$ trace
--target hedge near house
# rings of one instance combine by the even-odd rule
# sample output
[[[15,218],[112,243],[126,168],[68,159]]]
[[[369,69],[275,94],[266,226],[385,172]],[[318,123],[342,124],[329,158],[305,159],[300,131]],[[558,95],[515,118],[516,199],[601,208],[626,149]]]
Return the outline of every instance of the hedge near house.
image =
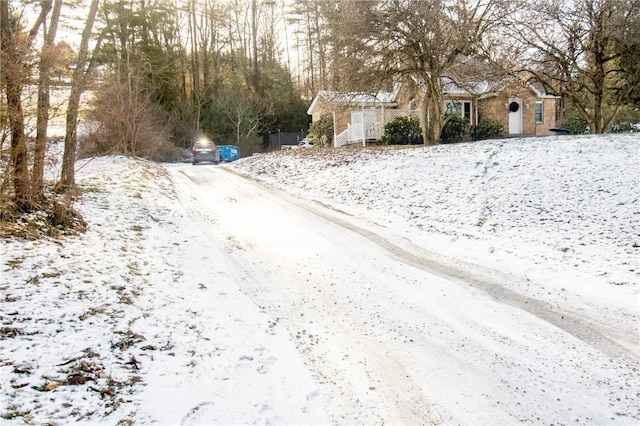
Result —
[[[589,134],[589,124],[586,119],[576,116],[572,116],[563,123],[562,127],[568,129],[570,134],[576,135],[581,134]]]
[[[502,123],[498,120],[488,119],[481,119],[477,125],[472,127],[471,136],[473,140],[482,140],[486,139],[497,138],[501,136],[503,132],[503,127]]]
[[[456,112],[446,114],[445,123],[441,133],[441,143],[450,143],[461,142],[468,128],[468,123],[467,119],[466,119]]]
[[[422,144],[423,142],[422,132],[419,119],[417,117],[399,116],[388,122],[384,127],[384,133],[381,138],[381,142],[386,145],[405,145]]]
[[[331,146],[333,143],[333,137],[334,131],[333,120],[331,114],[323,114],[319,120],[311,124],[307,135],[309,139],[315,144],[321,146]]]

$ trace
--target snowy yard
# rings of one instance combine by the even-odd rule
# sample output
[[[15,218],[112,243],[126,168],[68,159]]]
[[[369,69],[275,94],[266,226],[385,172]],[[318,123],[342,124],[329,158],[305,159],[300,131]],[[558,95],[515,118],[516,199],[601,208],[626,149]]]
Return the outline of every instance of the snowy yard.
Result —
[[[0,240],[0,423],[17,424],[430,424],[637,424],[640,419],[639,331],[640,307],[640,136],[618,135],[517,139],[401,149],[284,151],[258,155],[225,165],[156,164],[117,156],[80,161],[77,180],[85,193],[77,205],[88,224],[87,234],[39,241]]]

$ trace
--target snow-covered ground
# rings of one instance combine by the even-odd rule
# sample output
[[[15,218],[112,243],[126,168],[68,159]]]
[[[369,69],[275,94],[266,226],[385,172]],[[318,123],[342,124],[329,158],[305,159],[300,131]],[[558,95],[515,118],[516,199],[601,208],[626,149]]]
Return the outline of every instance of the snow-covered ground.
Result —
[[[640,276],[638,261],[640,245],[640,134],[592,137],[559,137],[499,140],[487,142],[388,151],[358,150],[346,156],[339,151],[330,150],[314,155],[308,151],[290,155],[255,156],[233,165],[233,169],[302,197],[320,202],[403,232],[411,239],[433,240],[433,246],[494,264],[504,261],[501,254],[514,255],[537,264],[552,264],[554,271],[560,268],[598,278],[611,284],[623,285],[638,283]]]
[[[81,161],[77,178],[85,193],[77,205],[89,226],[86,234],[54,240],[0,242],[0,421],[15,424],[115,423],[204,424],[359,424],[416,422],[426,424],[512,424],[517,423],[636,424],[639,420],[640,137],[631,135],[513,139],[425,148],[287,151],[258,155],[222,166],[161,165],[117,156]],[[269,187],[277,188],[306,202],[288,201]],[[243,183],[237,173],[265,183]],[[278,223],[278,211],[290,216]]]

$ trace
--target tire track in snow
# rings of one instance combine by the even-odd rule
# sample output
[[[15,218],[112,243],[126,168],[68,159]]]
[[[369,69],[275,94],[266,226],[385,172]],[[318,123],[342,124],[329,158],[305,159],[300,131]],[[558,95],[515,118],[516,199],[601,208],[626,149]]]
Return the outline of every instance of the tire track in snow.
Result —
[[[375,336],[368,336],[366,328],[358,325],[366,321],[346,302],[327,291],[312,296],[307,294],[307,288],[288,290],[292,295],[285,301],[279,299],[279,292],[270,287],[279,285],[269,282],[262,265],[255,265],[244,256],[252,244],[228,229],[220,229],[220,237],[226,244],[236,279],[250,297],[280,325],[287,327],[300,353],[318,381],[332,390],[329,404],[336,424],[438,424],[449,415],[424,398],[420,384],[414,382],[402,362],[389,347],[385,348]],[[259,198],[261,202],[296,208],[306,215],[307,209],[262,192],[264,188],[247,187],[234,183],[234,177],[225,173],[217,177],[223,179],[225,192],[234,192],[234,197],[217,194],[224,201],[235,204],[237,199],[249,200]],[[199,205],[190,207],[193,215],[206,215],[206,202],[196,200]],[[202,177],[190,176],[190,171],[180,173],[196,184]],[[324,328],[324,321],[329,321],[331,328]],[[328,311],[333,321],[323,317]]]
[[[578,408],[575,419],[589,422],[592,406],[573,406],[566,402],[564,392],[548,402],[549,387],[569,383],[594,394],[601,384],[577,364],[554,354],[556,348],[572,349],[573,343],[580,348],[570,352],[589,366],[594,358],[617,364],[621,370],[606,368],[607,379],[626,387],[609,398],[611,404],[624,414],[628,388],[638,381],[627,374],[637,362],[632,347],[635,336],[575,314],[579,335],[562,317],[566,313],[549,303],[521,295],[510,288],[522,288],[524,279],[468,263],[451,261],[403,239],[386,229],[313,202],[304,201],[261,184],[251,185],[219,168],[198,171],[194,179],[207,185],[193,190],[201,194],[193,214],[227,214],[218,223],[217,232],[234,236],[237,247],[230,247],[230,257],[236,262],[244,291],[274,318],[285,317],[282,323],[294,338],[306,328],[307,332],[298,347],[310,368],[331,390],[333,407],[343,407],[333,412],[338,422],[375,423],[392,419],[400,423],[453,423],[460,410],[477,413],[472,407],[483,407],[496,423],[534,420],[539,407],[546,406],[545,418],[551,423],[572,421],[566,407]],[[437,275],[448,283],[446,293],[461,296],[461,304],[455,303],[456,297],[438,297],[438,285],[423,277],[418,285],[426,303],[418,316],[413,301],[396,292],[397,286],[406,287],[399,275],[386,274],[384,270],[411,270],[415,268],[426,274]],[[329,235],[333,252],[316,260],[316,264],[331,266],[330,272],[307,278],[293,274],[289,265],[280,270],[283,261],[302,271],[307,269],[309,257],[274,259],[265,256],[287,256],[270,250],[287,247],[290,254],[305,251],[324,253],[317,247],[327,236],[312,232],[314,227]],[[469,315],[459,309],[479,293],[467,287],[483,291],[499,304],[483,302],[486,317]],[[274,221],[252,226],[240,222],[245,215],[253,219],[256,209],[270,213],[272,207],[284,215],[291,213],[291,223],[269,216]],[[363,269],[351,269],[348,262],[362,265],[361,256],[368,257],[374,270],[377,260],[384,265],[376,276]],[[441,411],[437,393],[441,387],[455,393],[454,402]],[[407,336],[407,325],[418,325],[410,344],[393,344],[395,336]],[[427,412],[415,411],[430,405],[424,398],[437,398]],[[504,326],[515,342],[504,344]],[[384,306],[372,305],[388,292]],[[372,396],[363,385],[369,383],[377,389]],[[473,391],[465,392],[466,380],[474,383]],[[313,284],[322,286],[322,295],[315,295]],[[555,315],[562,328],[545,318]],[[312,345],[309,330],[321,341]],[[621,344],[613,341],[617,333],[622,333]],[[291,234],[300,234],[281,239],[279,233]],[[379,292],[372,299],[367,295],[370,290]],[[328,279],[337,279],[338,285],[334,288]],[[539,346],[551,350],[552,354],[538,350]],[[538,381],[543,377],[555,377],[552,381]],[[392,356],[397,362],[386,360],[384,354]],[[609,410],[596,403],[593,409]],[[445,365],[437,362],[451,355]],[[479,414],[467,414],[481,422]],[[391,266],[396,262],[412,268]],[[593,376],[602,369],[593,367]],[[609,353],[623,360],[614,361]],[[332,295],[339,305],[333,307]],[[387,317],[376,317],[378,311]]]
[[[611,357],[625,359],[637,364],[639,360],[637,352],[640,338],[636,333],[613,328],[604,324],[599,324],[575,313],[560,309],[547,302],[517,293],[507,287],[509,282],[520,281],[520,278],[476,265],[466,264],[458,260],[454,266],[436,254],[398,237],[379,227],[373,232],[374,224],[367,228],[361,226],[362,220],[357,220],[346,213],[320,203],[312,203],[292,196],[284,192],[230,170],[219,169],[251,181],[263,190],[284,201],[353,232],[376,244],[404,263],[434,274],[466,283],[483,291],[497,301],[523,310],[567,332]]]

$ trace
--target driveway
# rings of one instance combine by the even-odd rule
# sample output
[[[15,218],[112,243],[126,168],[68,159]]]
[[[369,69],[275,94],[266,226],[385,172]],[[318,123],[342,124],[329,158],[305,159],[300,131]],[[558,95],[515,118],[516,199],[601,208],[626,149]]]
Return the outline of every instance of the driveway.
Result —
[[[227,267],[245,295],[272,319],[273,325],[287,330],[303,361],[325,397],[326,411],[337,424],[452,424],[575,423],[582,424],[633,423],[637,417],[638,362],[637,351],[638,337],[629,326],[590,315],[597,310],[615,310],[615,306],[576,305],[575,298],[563,306],[523,295],[517,288],[533,284],[505,273],[451,259],[417,245],[385,228],[315,203],[300,200],[219,167],[176,166],[168,168],[174,180],[180,201],[207,238],[225,248]]]

